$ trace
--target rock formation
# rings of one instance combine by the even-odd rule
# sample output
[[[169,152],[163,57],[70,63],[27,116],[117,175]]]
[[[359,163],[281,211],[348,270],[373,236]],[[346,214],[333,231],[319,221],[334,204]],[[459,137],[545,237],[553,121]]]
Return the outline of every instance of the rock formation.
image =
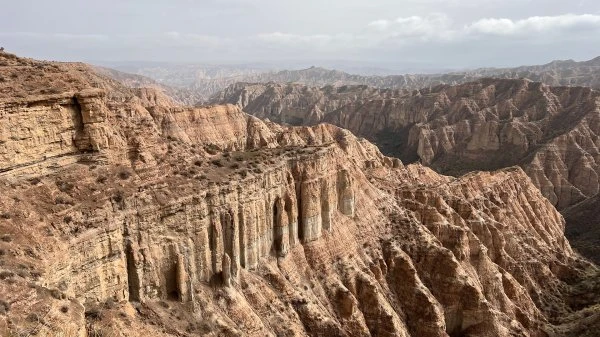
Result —
[[[507,79],[528,79],[554,86],[585,86],[600,89],[600,57],[588,61],[576,62],[572,60],[551,62],[545,65],[525,66],[514,68],[485,68],[441,74],[414,74],[379,76],[367,76],[347,73],[342,71],[313,67],[297,70],[270,71],[266,69],[237,66],[217,66],[186,64],[164,64],[115,66],[120,70],[137,75],[128,74],[105,68],[99,69],[104,73],[128,85],[138,86],[143,85],[156,85],[149,78],[157,80],[170,95],[187,104],[201,102],[229,86],[239,82],[260,83],[294,83],[320,87],[328,85],[338,86],[351,85],[366,85],[378,88],[401,89],[415,90],[444,84],[455,85],[469,82],[488,77]]]
[[[476,82],[455,86],[443,86],[412,91],[392,90],[358,86],[312,88],[293,84],[239,84],[232,86],[213,98],[213,102],[236,104],[255,116],[293,125],[312,125],[322,122],[328,122],[348,129],[375,142],[386,153],[400,157],[406,162],[418,161],[446,174],[458,175],[475,170],[491,170],[514,165],[520,165],[546,197],[561,210],[594,196],[599,192],[600,156],[600,96],[597,91],[579,87],[553,87],[526,80],[483,79]],[[586,242],[577,240],[576,246],[597,246],[592,237],[584,235]],[[588,202],[584,205],[596,208],[596,203]]]
[[[294,125],[312,125],[322,122],[335,124],[374,141],[387,153],[399,156],[406,162],[419,161],[444,173],[460,174],[474,170],[491,170],[520,164],[545,196],[560,209],[599,193],[600,155],[599,147],[600,121],[600,94],[594,90],[578,87],[553,87],[525,80],[508,80],[486,79],[476,82],[455,86],[441,86],[413,91],[389,90],[360,86],[314,88],[291,84],[237,84],[215,97],[213,101],[235,104],[257,117]]]
[[[71,64],[51,64],[10,57],[10,65],[0,67],[0,76],[27,62],[26,76],[44,77],[36,72],[51,66],[78,84],[93,78],[85,88],[44,95],[1,97],[2,153],[0,160],[0,333],[13,335],[146,336],[589,336],[600,326],[599,269],[574,253],[563,235],[564,219],[518,167],[454,178],[440,175],[422,165],[405,165],[381,154],[373,144],[333,125],[290,127],[262,121],[231,105],[190,108],[175,107],[151,92],[132,91],[90,73],[80,76]]]

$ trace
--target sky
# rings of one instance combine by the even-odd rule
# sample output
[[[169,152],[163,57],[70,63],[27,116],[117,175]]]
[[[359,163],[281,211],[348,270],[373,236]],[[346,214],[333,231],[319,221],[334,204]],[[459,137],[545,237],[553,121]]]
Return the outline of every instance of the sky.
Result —
[[[41,59],[94,62],[103,61],[152,61],[182,63],[209,63],[216,64],[255,63],[278,64],[297,62],[317,65],[342,63],[379,68],[413,70],[442,69],[460,69],[490,66],[498,67],[545,63],[555,59],[587,60],[600,55],[600,0],[282,0],[111,0],[95,1],[73,0],[0,0],[0,45],[15,54]]]

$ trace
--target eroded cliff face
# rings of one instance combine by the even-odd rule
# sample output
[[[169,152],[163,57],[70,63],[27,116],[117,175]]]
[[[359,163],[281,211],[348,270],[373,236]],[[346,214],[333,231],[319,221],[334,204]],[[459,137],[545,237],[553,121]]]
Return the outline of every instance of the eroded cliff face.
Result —
[[[0,107],[2,121],[17,117],[21,126],[31,114],[37,117],[22,136],[11,127],[0,173],[0,278],[0,330],[4,334],[37,334],[185,336],[201,335],[226,336],[582,336],[600,322],[597,268],[574,254],[563,235],[564,220],[519,167],[457,178],[445,177],[419,165],[404,166],[398,159],[386,157],[371,143],[335,126],[289,127],[259,120],[230,105],[190,109],[163,105],[151,95],[132,96],[116,87],[33,99],[34,105],[5,100]]]
[[[409,162],[417,160],[442,172],[460,174],[474,170],[491,170],[520,164],[547,198],[561,210],[598,193],[600,104],[598,92],[587,88],[573,87],[551,87],[526,80],[509,80],[485,79],[457,86],[440,86],[430,89],[407,91],[376,89],[363,86],[311,88],[293,84],[240,84],[230,87],[213,101],[237,104],[247,112],[259,117],[295,125],[311,125],[321,122],[329,122],[375,141],[385,152],[394,154]]]

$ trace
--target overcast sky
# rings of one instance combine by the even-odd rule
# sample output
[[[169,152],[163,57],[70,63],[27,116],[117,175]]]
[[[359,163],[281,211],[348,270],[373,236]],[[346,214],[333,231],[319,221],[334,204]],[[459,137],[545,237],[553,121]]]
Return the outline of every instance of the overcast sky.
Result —
[[[424,68],[469,68],[483,66],[506,66],[544,63],[554,59],[586,60],[600,55],[600,0],[292,0],[111,0],[95,1],[73,0],[2,0],[0,15],[0,45],[17,54],[43,59],[97,61],[152,61],[217,63],[286,62],[347,62],[385,68],[419,67]]]

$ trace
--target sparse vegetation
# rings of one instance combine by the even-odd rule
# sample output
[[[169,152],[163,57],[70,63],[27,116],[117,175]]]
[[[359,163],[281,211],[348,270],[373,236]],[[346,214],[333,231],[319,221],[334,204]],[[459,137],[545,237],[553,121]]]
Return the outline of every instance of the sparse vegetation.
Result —
[[[13,272],[9,271],[1,271],[0,274],[0,280],[6,280],[11,278],[14,277],[15,274]]]
[[[209,144],[205,146],[204,147],[205,152],[206,152],[211,155],[216,155],[219,151],[219,147],[214,144]]]
[[[223,167],[224,165],[221,160],[217,159],[211,161],[212,164],[218,167]]]
[[[60,205],[58,204],[67,205],[74,205],[74,202],[63,196],[60,196],[60,195],[55,198],[55,204]]]
[[[130,170],[124,169],[120,171],[118,175],[121,180],[126,180],[130,178],[131,174]]]
[[[0,315],[4,315],[7,314],[10,310],[10,303],[7,302],[3,300],[0,300]]]
[[[72,191],[75,185],[70,182],[64,181],[58,181],[57,180],[56,185],[61,192],[67,193]]]
[[[122,203],[124,199],[124,195],[123,191],[118,190],[113,196],[112,199],[117,203]]]
[[[61,300],[66,298],[66,295],[59,290],[57,289],[52,289],[50,292],[50,294],[53,298]]]

